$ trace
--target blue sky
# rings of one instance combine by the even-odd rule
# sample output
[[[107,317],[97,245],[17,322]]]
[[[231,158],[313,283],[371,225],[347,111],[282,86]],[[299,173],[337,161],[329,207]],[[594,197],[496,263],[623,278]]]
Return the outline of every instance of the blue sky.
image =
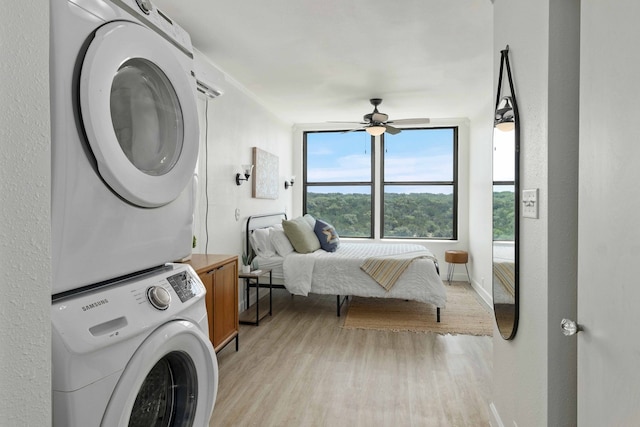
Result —
[[[385,179],[392,181],[453,181],[452,161],[453,157],[453,129],[449,129],[406,130],[396,135],[385,134]],[[309,182],[358,182],[371,180],[371,137],[365,132],[360,131],[351,133],[331,132],[307,133],[308,164],[307,170]],[[402,192],[424,192],[424,188],[416,187],[402,187]],[[449,187],[439,187],[438,192],[452,192]],[[345,191],[361,192],[357,188],[341,189]],[[314,188],[314,191],[324,192],[324,188]]]

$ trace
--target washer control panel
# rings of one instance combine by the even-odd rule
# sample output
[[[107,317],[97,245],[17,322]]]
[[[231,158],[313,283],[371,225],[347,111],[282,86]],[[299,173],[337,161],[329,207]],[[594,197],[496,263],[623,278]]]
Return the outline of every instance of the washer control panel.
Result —
[[[183,303],[187,301],[198,294],[198,287],[196,283],[191,275],[188,271],[183,271],[174,275],[167,277],[167,280],[180,299]]]
[[[171,42],[177,45],[189,55],[193,56],[193,48],[189,34],[177,23],[154,5],[151,0],[112,0],[115,4],[124,9],[141,21],[146,26]]]
[[[75,294],[58,298],[52,301],[51,314],[53,328],[68,350],[74,353],[87,353],[108,345],[116,341],[123,341],[172,320],[189,320],[195,323],[201,322],[206,316],[206,306],[204,300],[206,289],[191,266],[184,264],[168,264],[153,271],[147,272],[93,289],[81,291]]]

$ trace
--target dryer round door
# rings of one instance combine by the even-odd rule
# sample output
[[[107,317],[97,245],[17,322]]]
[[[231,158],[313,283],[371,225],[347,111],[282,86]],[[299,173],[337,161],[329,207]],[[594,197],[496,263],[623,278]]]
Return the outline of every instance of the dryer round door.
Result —
[[[173,321],[162,326],[152,333],[136,351],[125,368],[113,392],[102,420],[101,426],[151,426],[162,427],[167,426],[184,427],[208,425],[214,405],[218,384],[218,373],[216,357],[208,337],[193,323],[186,321]]]
[[[195,81],[189,68],[185,66],[177,56],[183,54],[151,30],[133,22],[115,21],[104,25],[97,30],[84,58],[80,75],[80,108],[87,139],[97,162],[99,172],[105,182],[124,199],[136,205],[144,207],[157,207],[169,203],[178,197],[192,178],[197,160],[199,132],[195,94]]]

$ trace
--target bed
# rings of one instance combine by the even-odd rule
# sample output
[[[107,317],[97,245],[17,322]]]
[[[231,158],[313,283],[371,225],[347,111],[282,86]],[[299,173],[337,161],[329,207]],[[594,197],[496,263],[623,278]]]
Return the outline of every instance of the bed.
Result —
[[[513,241],[495,241],[493,244],[493,300],[494,304],[514,304],[515,298],[515,247]]]
[[[245,250],[254,256],[260,268],[271,268],[274,286],[286,288],[293,295],[323,294],[336,295],[336,313],[340,316],[341,307],[350,296],[406,299],[432,304],[436,307],[436,320],[440,322],[440,308],[444,308],[446,303],[446,290],[440,277],[437,259],[424,246],[407,243],[390,244],[380,243],[358,243],[340,242],[332,252],[321,249],[308,253],[297,253],[288,240],[280,224],[287,216],[283,213],[253,215],[247,219]]]

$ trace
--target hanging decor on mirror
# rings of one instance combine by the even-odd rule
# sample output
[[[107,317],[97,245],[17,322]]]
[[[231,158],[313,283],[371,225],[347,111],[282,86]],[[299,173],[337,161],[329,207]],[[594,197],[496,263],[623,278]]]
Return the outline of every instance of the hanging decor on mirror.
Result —
[[[506,340],[514,339],[517,330],[519,310],[518,292],[519,272],[519,207],[520,203],[519,190],[519,153],[520,149],[519,132],[519,119],[515,93],[508,54],[509,45],[501,53],[494,121],[493,144],[493,224],[492,291],[495,320],[501,336]],[[502,95],[503,76],[505,69],[509,87],[509,95]]]

